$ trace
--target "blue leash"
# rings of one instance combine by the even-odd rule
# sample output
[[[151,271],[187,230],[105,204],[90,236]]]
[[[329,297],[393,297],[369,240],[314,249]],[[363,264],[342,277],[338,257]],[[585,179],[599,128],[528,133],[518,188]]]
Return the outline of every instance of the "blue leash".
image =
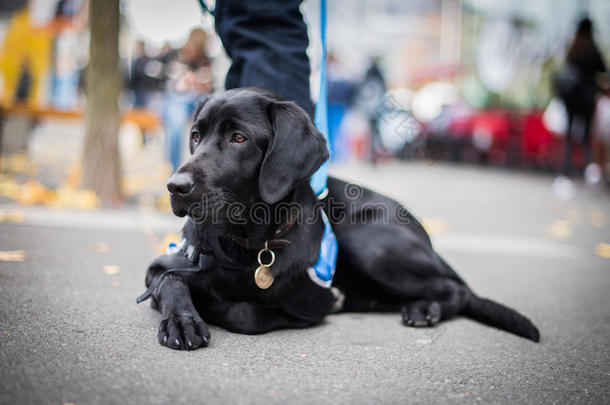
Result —
[[[327,82],[326,59],[327,52],[326,45],[326,0],[320,0],[320,31],[321,45],[320,84],[318,101],[315,107],[314,123],[318,129],[325,137],[328,150],[330,151],[330,147],[328,125],[328,110],[327,99],[328,95]],[[318,198],[323,198],[327,192],[328,160],[313,174],[310,184]]]
[[[318,260],[308,271],[309,276],[315,283],[324,288],[330,288],[335,271],[338,251],[338,244],[330,223],[323,209],[321,209],[321,213],[325,228],[321,244]],[[327,95],[328,97],[326,62],[327,49],[326,48],[326,0],[320,0],[320,28],[321,46],[320,79],[320,86],[318,100],[315,108],[314,123],[325,138],[328,150],[330,151],[330,147],[328,125],[328,116]],[[328,160],[312,175],[310,184],[318,199],[324,199],[328,193],[327,185],[328,171]]]

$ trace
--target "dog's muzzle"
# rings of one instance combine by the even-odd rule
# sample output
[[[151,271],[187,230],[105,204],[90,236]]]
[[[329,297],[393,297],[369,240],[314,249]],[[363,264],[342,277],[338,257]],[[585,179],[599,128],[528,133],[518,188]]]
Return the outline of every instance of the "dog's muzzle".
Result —
[[[169,192],[172,210],[176,216],[182,217],[188,214],[188,210],[192,199],[191,197],[194,190],[194,182],[191,174],[182,172],[175,172],[169,179],[166,185]]]

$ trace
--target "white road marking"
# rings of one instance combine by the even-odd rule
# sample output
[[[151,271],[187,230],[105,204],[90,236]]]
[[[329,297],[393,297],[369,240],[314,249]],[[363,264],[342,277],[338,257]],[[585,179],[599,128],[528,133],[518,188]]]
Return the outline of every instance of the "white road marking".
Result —
[[[149,211],[135,209],[123,210],[105,210],[85,211],[67,210],[45,207],[19,207],[23,214],[23,224],[27,225],[53,227],[73,229],[89,229],[125,232],[133,232],[150,231],[158,232],[181,231],[184,219],[161,214]]]
[[[455,233],[453,234],[444,234],[433,237],[434,246],[440,251],[449,251],[470,252],[480,254],[490,254],[532,256],[555,258],[579,258],[584,256],[584,252],[582,248],[578,246],[565,243],[553,242],[541,237],[511,235],[483,234]]]

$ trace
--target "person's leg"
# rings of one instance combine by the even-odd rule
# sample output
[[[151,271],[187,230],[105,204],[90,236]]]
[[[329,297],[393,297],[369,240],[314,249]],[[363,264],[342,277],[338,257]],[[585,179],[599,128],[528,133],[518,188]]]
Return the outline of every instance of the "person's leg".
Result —
[[[574,113],[568,112],[568,123],[566,132],[564,140],[565,140],[564,159],[562,170],[562,174],[567,177],[571,176],[572,168],[572,134],[574,119]]]
[[[133,91],[134,96],[134,100],[133,107],[138,108],[145,108],[147,105],[147,92],[144,88],[140,87],[136,87]]]
[[[369,120],[371,133],[370,140],[370,146],[369,161],[371,164],[376,165],[381,151],[382,149],[382,145],[379,132],[379,121],[377,117],[371,117]]]
[[[187,136],[185,132],[185,127],[189,118],[189,102],[183,98],[168,95],[164,113],[164,129],[166,137],[166,143],[168,158],[171,162],[174,173],[181,164],[182,158],[182,152],[183,138]]]
[[[308,45],[307,27],[299,9],[301,0],[276,0],[258,1],[236,0],[217,0],[215,11],[215,27],[232,62],[225,81],[226,89],[253,86],[262,87],[275,92],[290,100],[295,101],[313,118],[313,104],[311,100],[309,83],[310,65],[306,52]]]
[[[594,110],[590,110],[583,116],[584,126],[583,141],[582,141],[585,157],[584,167],[586,168],[589,164],[593,162],[592,149],[592,124],[593,120]]]

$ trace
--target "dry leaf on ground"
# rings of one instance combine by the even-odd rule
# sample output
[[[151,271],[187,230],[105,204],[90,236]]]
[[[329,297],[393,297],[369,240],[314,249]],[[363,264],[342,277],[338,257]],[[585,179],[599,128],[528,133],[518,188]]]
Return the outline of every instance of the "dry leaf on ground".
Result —
[[[610,259],[610,244],[608,243],[598,243],[596,246],[596,254],[601,257],[608,259]]]
[[[120,267],[115,265],[107,265],[103,266],[103,271],[106,275],[110,275],[111,276],[116,275],[120,273]]]
[[[557,220],[550,225],[547,230],[547,237],[554,240],[566,240],[572,233],[570,222],[565,220]]]
[[[9,198],[13,199],[17,198],[20,191],[20,185],[13,178],[6,176],[2,176],[0,179],[0,196]]]
[[[22,211],[18,210],[8,210],[0,209],[0,222],[7,222],[22,223],[24,220],[24,216]]]
[[[53,204],[55,206],[61,208],[72,208],[86,210],[91,210],[99,207],[101,204],[100,200],[94,192],[90,190],[79,190],[66,187],[57,188],[57,197]]]
[[[26,256],[26,252],[23,250],[17,250],[15,251],[0,251],[0,261],[13,262],[22,262],[24,261]]]
[[[607,221],[607,216],[604,212],[595,210],[597,211],[591,211],[590,218],[591,224],[595,227],[599,228],[603,228],[606,225]]]
[[[36,180],[28,180],[25,184],[21,185],[19,192],[16,197],[16,202],[23,205],[44,204],[51,204],[55,198],[55,193]]]
[[[422,221],[422,225],[428,233],[432,235],[446,233],[449,229],[449,225],[444,219],[440,218],[424,218]]]
[[[93,250],[99,253],[108,253],[112,251],[112,247],[109,243],[103,242],[99,242],[92,245],[92,250]]]

